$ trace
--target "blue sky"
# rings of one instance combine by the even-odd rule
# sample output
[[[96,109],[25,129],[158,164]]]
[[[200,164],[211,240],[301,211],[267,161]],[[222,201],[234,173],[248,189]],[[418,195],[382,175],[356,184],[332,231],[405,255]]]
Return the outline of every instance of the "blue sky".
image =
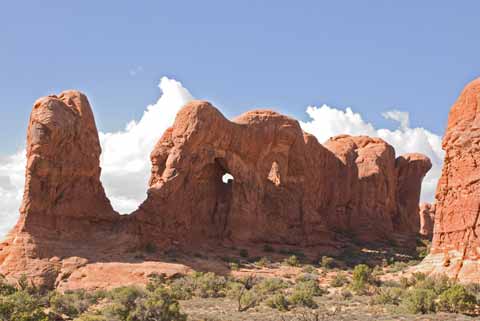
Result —
[[[168,76],[181,81],[195,97],[211,100],[229,117],[252,108],[270,106],[304,120],[306,106],[326,104],[340,108],[349,107],[377,126],[392,126],[391,122],[381,117],[381,112],[394,108],[410,112],[412,126],[421,126],[439,134],[443,132],[449,108],[465,84],[480,73],[480,42],[478,38],[479,1],[192,1],[33,1],[3,1],[0,10],[0,92],[2,99],[0,114],[3,138],[0,142],[0,155],[10,154],[22,146],[31,105],[37,97],[70,88],[79,89],[87,93],[95,109],[99,128],[105,131],[120,130],[129,120],[140,118],[147,104],[155,102],[159,95],[157,85],[161,76]]]
[[[230,117],[253,108],[270,107],[298,118],[303,129],[315,135],[321,142],[337,134],[380,136],[394,147],[398,155],[411,152],[422,152],[432,160],[433,166],[423,181],[421,200],[432,203],[444,158],[441,141],[449,109],[464,86],[480,74],[480,42],[478,38],[478,18],[480,2],[476,1],[249,1],[98,1],[19,0],[3,2],[0,6],[0,121],[2,132],[0,143],[0,238],[16,223],[24,189],[25,133],[32,104],[38,97],[68,89],[79,89],[87,94],[94,109],[103,151],[101,160],[103,185],[115,209],[122,213],[132,212],[144,200],[150,169],[149,155],[159,137],[171,124],[182,105],[193,97],[210,100]]]

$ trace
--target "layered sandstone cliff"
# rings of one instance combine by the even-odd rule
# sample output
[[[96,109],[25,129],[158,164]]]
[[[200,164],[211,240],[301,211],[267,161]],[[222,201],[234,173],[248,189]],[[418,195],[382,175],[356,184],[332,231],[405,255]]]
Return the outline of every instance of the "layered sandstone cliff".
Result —
[[[447,130],[443,140],[443,148],[446,153],[442,175],[438,184],[436,194],[435,225],[431,251],[420,267],[421,271],[437,273],[445,273],[464,282],[475,281],[480,281],[480,240],[479,236],[480,192],[480,134],[480,78],[467,85],[451,109],[449,116]]]
[[[134,252],[144,248],[194,247],[200,244],[244,244],[273,243],[305,247],[334,242],[339,234],[349,235],[362,242],[384,241],[399,235],[412,241],[419,228],[418,203],[422,179],[432,165],[424,155],[412,154],[396,157],[392,147],[379,138],[340,136],[331,139],[323,146],[313,136],[303,132],[297,121],[269,110],[259,110],[248,112],[230,122],[208,102],[194,100],[180,110],[172,127],[165,132],[151,154],[152,172],[146,201],[132,215],[122,216],[113,210],[100,182],[100,145],[92,111],[86,97],[77,91],[68,91],[59,95],[42,98],[35,103],[28,128],[26,183],[20,219],[0,248],[0,272],[12,277],[26,273],[37,282],[52,287],[68,279],[74,269],[103,262],[134,262]],[[221,180],[227,172],[234,178],[226,183]]]

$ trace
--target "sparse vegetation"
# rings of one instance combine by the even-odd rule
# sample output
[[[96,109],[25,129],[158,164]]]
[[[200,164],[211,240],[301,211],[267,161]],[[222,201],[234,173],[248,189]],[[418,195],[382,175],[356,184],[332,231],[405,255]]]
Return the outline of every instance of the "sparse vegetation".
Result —
[[[373,276],[372,275],[372,269],[368,266],[364,264],[360,264],[356,266],[355,267],[353,271],[351,287],[355,292],[360,293],[365,291],[368,286],[369,285],[373,284],[374,280]]]
[[[349,281],[346,275],[342,273],[337,273],[331,281],[329,285],[335,288],[344,286],[344,285],[348,284]]]
[[[284,260],[284,264],[289,266],[296,267],[300,266],[300,261],[296,255],[291,255],[291,256]]]
[[[320,263],[321,267],[325,268],[326,269],[332,269],[336,267],[337,267],[337,265],[334,258],[326,256],[322,256]]]
[[[235,314],[232,320],[315,320],[334,320],[338,313],[343,316],[337,320],[349,319],[351,315],[363,315],[404,316],[403,319],[420,320],[422,314],[440,313],[453,317],[439,320],[467,320],[458,318],[460,314],[477,315],[479,308],[476,295],[480,293],[479,284],[461,285],[443,276],[431,277],[421,273],[414,273],[407,277],[401,277],[385,268],[359,264],[352,269],[340,268],[332,270],[332,258],[324,256],[320,260],[321,269],[309,264],[300,264],[299,256],[291,255],[284,260],[285,265],[297,267],[302,269],[286,269],[271,261],[270,257],[250,258],[255,264],[244,263],[242,272],[234,275],[218,275],[211,272],[196,272],[186,275],[169,278],[165,275],[152,273],[146,286],[127,286],[105,291],[89,291],[43,292],[23,277],[13,286],[0,277],[0,320],[25,321],[183,321],[188,319],[216,321],[223,320],[219,311]],[[258,266],[287,272],[274,278],[266,271],[259,271]],[[239,261],[229,258],[222,258],[231,268]],[[409,265],[393,262],[393,271]],[[257,276],[267,272],[268,278]],[[238,276],[250,271],[250,276]],[[205,304],[210,305],[209,309],[204,308]],[[331,280],[322,287],[326,280]]]
[[[438,298],[438,310],[441,311],[457,313],[463,313],[470,312],[474,309],[477,302],[475,295],[473,294],[463,286],[456,284],[444,291]]]

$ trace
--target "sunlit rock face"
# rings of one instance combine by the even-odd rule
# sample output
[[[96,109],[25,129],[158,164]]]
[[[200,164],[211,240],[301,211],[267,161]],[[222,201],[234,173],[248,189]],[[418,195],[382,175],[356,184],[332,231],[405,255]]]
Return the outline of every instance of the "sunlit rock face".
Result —
[[[437,187],[434,232],[430,255],[426,258],[420,267],[422,271],[437,273],[445,273],[464,282],[480,281],[480,241],[479,237],[480,191],[480,133],[480,79],[476,79],[466,86],[450,111],[446,133],[443,140],[443,148],[446,153],[442,175]]]
[[[76,91],[67,91],[59,95],[42,98],[35,103],[28,128],[27,162],[25,192],[19,221],[0,248],[0,272],[13,278],[25,273],[37,283],[50,287],[79,281],[78,271],[102,271],[102,279],[90,277],[104,285],[120,285],[129,278],[112,271],[131,270],[141,275],[145,262],[137,262],[139,251],[145,248],[163,250],[173,247],[193,248],[206,245],[274,243],[302,247],[336,243],[339,233],[364,242],[381,242],[398,237],[411,246],[419,229],[418,204],[422,179],[431,166],[429,159],[421,154],[409,154],[396,158],[394,149],[381,139],[362,136],[337,136],[322,145],[313,136],[302,131],[296,120],[269,110],[250,111],[230,121],[206,101],[191,101],[180,110],[172,126],[164,133],[151,154],[152,169],[146,200],[130,215],[122,216],[113,210],[101,184],[99,161],[101,150],[92,111],[86,96]],[[144,260],[159,261],[152,250]],[[156,268],[150,261],[148,272]],[[137,265],[125,267],[126,262]]]
[[[424,237],[430,240],[433,236],[434,225],[435,215],[435,204],[426,203],[422,203],[424,204],[421,204],[419,209],[420,227],[419,234]]]

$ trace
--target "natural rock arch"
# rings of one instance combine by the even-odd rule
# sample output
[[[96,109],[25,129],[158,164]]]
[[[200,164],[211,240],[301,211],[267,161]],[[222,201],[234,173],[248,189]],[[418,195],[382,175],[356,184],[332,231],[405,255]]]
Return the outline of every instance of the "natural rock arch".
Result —
[[[118,262],[131,260],[136,249],[147,247],[166,249],[170,247],[195,247],[201,244],[242,244],[275,243],[303,247],[333,242],[337,232],[348,233],[362,241],[380,241],[400,235],[412,245],[419,226],[403,224],[417,214],[421,180],[431,166],[427,157],[417,154],[406,155],[396,159],[394,149],[380,138],[338,136],[321,145],[312,135],[303,132],[296,120],[269,110],[250,111],[230,121],[206,101],[193,101],[180,110],[172,127],[164,133],[151,154],[152,170],[146,199],[132,215],[122,216],[113,210],[100,181],[100,145],[93,115],[87,98],[78,91],[66,91],[59,95],[41,98],[35,103],[28,128],[26,182],[19,221],[0,248],[0,272],[13,277],[25,272],[35,281],[51,286],[57,284],[66,270],[99,261]],[[234,181],[224,185],[220,179],[225,172],[233,174]]]

